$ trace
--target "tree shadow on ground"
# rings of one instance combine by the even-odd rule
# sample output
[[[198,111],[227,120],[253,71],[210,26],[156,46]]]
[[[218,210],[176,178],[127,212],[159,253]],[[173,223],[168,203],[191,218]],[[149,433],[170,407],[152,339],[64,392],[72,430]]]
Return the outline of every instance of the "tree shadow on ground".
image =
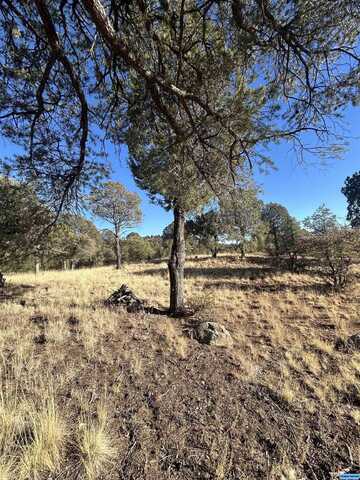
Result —
[[[274,274],[289,273],[289,270],[278,266],[274,266],[271,258],[257,257],[249,257],[253,259],[253,266],[246,266],[226,267],[219,264],[219,266],[207,266],[185,267],[185,278],[205,278],[209,281],[204,284],[204,288],[222,288],[241,291],[262,292],[278,293],[281,292],[291,292],[295,293],[304,292],[316,292],[320,294],[327,294],[332,292],[331,286],[314,278],[314,280],[308,284],[291,284],[287,282],[278,282],[264,283],[260,281],[271,279]],[[154,268],[135,272],[133,274],[138,276],[149,275],[163,275],[167,273],[167,268]],[[324,276],[323,272],[317,271],[311,272],[318,277]],[[242,280],[247,280],[252,283],[241,283]],[[230,281],[236,279],[237,281]]]
[[[5,287],[0,289],[0,303],[11,300],[20,300],[27,291],[35,289],[35,286],[31,285],[19,284],[21,285],[12,285],[10,284],[5,286]]]
[[[290,292],[294,293],[309,292],[321,294],[328,294],[332,292],[331,287],[323,283],[317,282],[305,285],[294,285],[282,283],[262,284],[244,284],[233,282],[208,282],[204,284],[203,289],[226,289],[249,292],[266,292],[271,293]]]
[[[218,267],[185,267],[185,278],[192,278],[202,277],[207,278],[234,278],[243,279],[241,278],[256,279],[260,278],[263,279],[272,274],[278,272],[278,269],[270,267],[247,267],[229,268],[220,266]],[[165,268],[158,268],[156,269],[148,269],[135,272],[132,274],[141,276],[146,275],[161,275],[168,270]]]

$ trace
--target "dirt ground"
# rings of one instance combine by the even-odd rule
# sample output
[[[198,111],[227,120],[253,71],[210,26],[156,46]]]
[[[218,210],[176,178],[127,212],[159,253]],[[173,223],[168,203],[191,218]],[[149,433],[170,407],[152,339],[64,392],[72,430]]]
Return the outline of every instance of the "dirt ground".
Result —
[[[272,267],[267,258],[253,255],[243,262],[234,256],[225,255],[215,259],[203,257],[189,259],[186,272],[186,296],[197,318],[219,322],[228,329],[234,340],[233,347],[221,348],[201,344],[191,337],[191,321],[147,314],[132,314],[103,307],[103,301],[124,282],[150,305],[166,308],[169,287],[165,262],[129,265],[119,272],[110,267],[75,271],[9,275],[7,288],[0,296],[0,480],[87,479],[91,480],[184,479],[329,479],[331,473],[360,463],[360,352],[336,349],[336,342],[360,331],[360,286],[355,284],[343,293],[333,293],[325,288],[323,277],[306,274],[291,274]]]

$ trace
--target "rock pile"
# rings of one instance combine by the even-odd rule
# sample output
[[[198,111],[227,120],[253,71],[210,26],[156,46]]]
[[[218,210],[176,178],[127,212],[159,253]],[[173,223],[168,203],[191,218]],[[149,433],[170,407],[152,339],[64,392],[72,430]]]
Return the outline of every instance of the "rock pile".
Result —
[[[122,284],[120,288],[111,294],[109,298],[105,301],[105,305],[112,307],[121,307],[126,308],[127,312],[132,313],[136,312],[145,311],[146,309],[143,301],[136,296],[129,288],[126,284]]]

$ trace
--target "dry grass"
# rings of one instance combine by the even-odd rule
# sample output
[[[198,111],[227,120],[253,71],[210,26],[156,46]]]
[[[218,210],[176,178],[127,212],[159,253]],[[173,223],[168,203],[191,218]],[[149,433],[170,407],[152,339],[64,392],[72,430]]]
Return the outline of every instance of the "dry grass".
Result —
[[[322,290],[322,279],[304,274],[298,275],[272,270],[257,257],[246,263],[230,257],[211,259],[201,258],[188,261],[186,293],[198,316],[224,323],[234,338],[234,346],[226,350],[202,346],[186,335],[186,321],[142,314],[136,315],[104,309],[102,301],[124,282],[151,305],[166,307],[169,287],[165,263],[130,265],[119,272],[111,268],[74,271],[8,275],[9,286],[16,294],[0,305],[0,480],[87,479],[149,478],[184,479],[188,478],[241,479],[251,474],[256,478],[324,478],[332,470],[349,464],[349,448],[354,461],[360,461],[359,436],[360,420],[360,352],[347,353],[335,350],[335,341],[358,331],[360,326],[360,286],[355,286],[345,294],[332,294]],[[34,321],[34,317],[47,320]]]

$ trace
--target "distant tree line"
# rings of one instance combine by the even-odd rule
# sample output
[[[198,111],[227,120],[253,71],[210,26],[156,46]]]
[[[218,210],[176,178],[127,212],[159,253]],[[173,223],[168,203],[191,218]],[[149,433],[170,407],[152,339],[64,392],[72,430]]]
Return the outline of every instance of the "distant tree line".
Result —
[[[54,269],[70,269],[103,265],[114,265],[120,269],[123,262],[137,262],[168,258],[174,243],[174,223],[169,224],[160,235],[142,236],[129,230],[141,222],[142,215],[139,196],[116,182],[105,182],[92,189],[84,200],[88,212],[106,223],[110,228],[99,230],[90,218],[79,213],[62,213],[57,219],[48,205],[41,201],[31,186],[8,177],[0,177],[0,271]],[[228,191],[215,202],[209,202],[196,213],[189,213],[184,219],[184,242],[186,241],[188,254],[211,254],[215,259],[220,251],[237,252],[240,260],[245,258],[247,252],[266,252],[280,266],[297,273],[314,264],[336,290],[346,286],[350,278],[351,266],[359,251],[359,172],[352,177],[348,177],[342,190],[348,200],[348,215],[349,225],[343,225],[325,205],[321,205],[312,215],[301,222],[291,216],[285,207],[277,203],[265,203],[258,198],[259,191],[250,180]]]

